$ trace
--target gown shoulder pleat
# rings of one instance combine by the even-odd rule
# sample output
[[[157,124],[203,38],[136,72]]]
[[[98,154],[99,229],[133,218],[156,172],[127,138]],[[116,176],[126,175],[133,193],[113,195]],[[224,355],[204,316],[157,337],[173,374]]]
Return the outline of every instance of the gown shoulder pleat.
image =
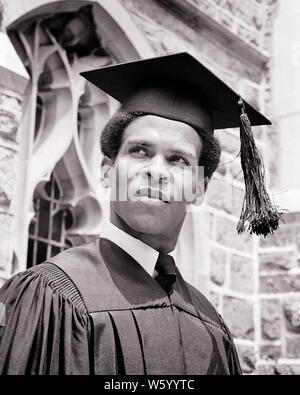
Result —
[[[85,306],[76,288],[70,279],[57,267],[49,262],[34,267],[16,275],[6,282],[0,291],[0,301],[5,307],[5,326],[0,326],[0,375],[34,375],[89,374],[90,347],[88,333],[90,322]]]

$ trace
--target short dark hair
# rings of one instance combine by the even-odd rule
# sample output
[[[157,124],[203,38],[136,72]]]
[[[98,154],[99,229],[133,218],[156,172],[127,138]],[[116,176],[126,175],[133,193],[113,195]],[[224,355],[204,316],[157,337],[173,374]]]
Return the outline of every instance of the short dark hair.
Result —
[[[124,110],[118,110],[107,124],[102,133],[100,142],[102,154],[114,160],[118,154],[121,145],[123,132],[129,124],[139,117],[150,114],[139,112],[128,112]],[[203,147],[201,156],[199,162],[199,166],[204,166],[204,173],[205,177],[211,178],[219,163],[221,151],[219,141],[214,137],[212,133],[208,133],[200,129],[195,129],[201,139]]]

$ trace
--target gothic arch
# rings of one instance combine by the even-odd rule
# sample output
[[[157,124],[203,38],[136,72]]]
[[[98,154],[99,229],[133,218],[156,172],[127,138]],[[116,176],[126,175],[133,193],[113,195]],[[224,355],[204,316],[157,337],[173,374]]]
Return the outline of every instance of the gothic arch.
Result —
[[[103,212],[101,192],[96,190],[96,178],[95,165],[100,159],[97,153],[99,133],[110,115],[118,105],[80,77],[79,72],[87,69],[99,67],[112,62],[128,61],[153,55],[151,49],[122,6],[116,1],[63,1],[47,2],[39,0],[28,0],[21,16],[19,8],[14,10],[14,2],[8,3],[7,10],[8,33],[31,77],[24,102],[24,114],[19,133],[20,148],[17,172],[16,217],[14,252],[16,257],[15,272],[26,269],[28,227],[35,213],[32,204],[34,193],[42,191],[53,173],[61,189],[63,203],[70,206],[75,219],[69,233],[76,240],[99,234],[101,220]],[[59,29],[59,22],[64,28],[81,10],[88,11],[93,21],[94,39],[100,44],[91,53],[78,55],[76,51],[70,54],[60,41],[55,29]],[[10,20],[11,14],[14,19]]]
[[[65,12],[74,12],[84,6],[91,4],[94,10],[95,16],[99,23],[97,26],[99,36],[103,37],[105,45],[109,47],[111,52],[119,62],[154,56],[153,51],[146,39],[136,26],[125,9],[118,0],[58,0],[54,1],[40,0],[26,0],[21,7],[15,2],[7,2],[5,9],[5,23],[7,27],[8,33],[16,48],[18,48],[17,42],[14,38],[14,32],[16,28],[26,21],[47,14]]]

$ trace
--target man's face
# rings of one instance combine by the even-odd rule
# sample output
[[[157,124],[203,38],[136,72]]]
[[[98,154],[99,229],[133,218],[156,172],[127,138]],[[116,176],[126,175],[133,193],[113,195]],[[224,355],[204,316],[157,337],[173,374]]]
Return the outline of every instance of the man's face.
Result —
[[[202,150],[201,140],[196,131],[189,125],[179,122],[151,115],[136,118],[124,131],[119,152],[115,160],[111,165],[109,183],[111,190],[111,208],[118,217],[134,232],[149,234],[179,234],[186,212],[186,205],[191,202],[191,193],[195,191],[197,180],[196,172]]]

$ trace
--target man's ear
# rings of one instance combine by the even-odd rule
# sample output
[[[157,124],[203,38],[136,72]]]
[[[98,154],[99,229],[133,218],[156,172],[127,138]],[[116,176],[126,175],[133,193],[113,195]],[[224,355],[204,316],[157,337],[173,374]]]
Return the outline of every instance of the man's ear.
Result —
[[[106,156],[105,155],[101,163],[101,185],[105,188],[109,188],[110,186],[110,172],[113,166],[113,160],[110,158]]]
[[[206,193],[209,181],[209,179],[207,176],[203,178],[205,179],[199,180],[195,200],[193,203],[194,205],[199,206],[203,203],[205,194]]]

